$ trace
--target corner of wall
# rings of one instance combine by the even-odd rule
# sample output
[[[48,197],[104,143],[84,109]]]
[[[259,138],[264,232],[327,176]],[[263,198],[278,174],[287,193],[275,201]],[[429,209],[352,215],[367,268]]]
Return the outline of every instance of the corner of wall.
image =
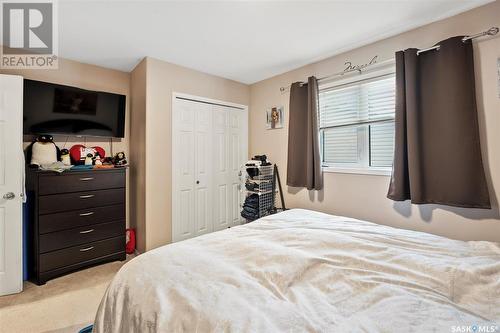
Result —
[[[138,251],[145,252],[146,248],[146,237],[147,233],[146,218],[146,193],[145,189],[146,169],[145,158],[146,160],[146,91],[147,82],[146,71],[146,60],[144,57],[131,72],[130,81],[131,102],[130,143],[130,200],[130,204],[131,226],[136,229],[137,245]]]

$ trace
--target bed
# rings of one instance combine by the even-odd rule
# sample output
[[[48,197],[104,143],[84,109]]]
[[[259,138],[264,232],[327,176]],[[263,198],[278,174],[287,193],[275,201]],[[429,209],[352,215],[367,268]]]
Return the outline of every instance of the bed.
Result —
[[[122,267],[108,288],[101,302],[94,324],[94,332],[392,332],[462,332],[466,329],[494,329],[486,332],[499,332],[500,318],[500,243],[477,241],[470,242],[458,241],[424,233],[394,228],[359,220],[300,209],[292,209],[251,223],[162,247],[138,256]]]

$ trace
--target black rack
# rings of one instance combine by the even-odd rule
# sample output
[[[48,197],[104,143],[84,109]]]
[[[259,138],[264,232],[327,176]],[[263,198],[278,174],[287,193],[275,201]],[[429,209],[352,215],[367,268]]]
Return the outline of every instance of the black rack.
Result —
[[[241,185],[244,200],[241,204],[241,216],[248,221],[252,221],[265,216],[276,213],[278,210],[275,205],[276,197],[276,193],[279,192],[281,201],[281,210],[285,210],[285,205],[277,166],[273,164],[267,165],[245,165],[241,167],[240,175]],[[279,191],[276,189],[278,184]]]

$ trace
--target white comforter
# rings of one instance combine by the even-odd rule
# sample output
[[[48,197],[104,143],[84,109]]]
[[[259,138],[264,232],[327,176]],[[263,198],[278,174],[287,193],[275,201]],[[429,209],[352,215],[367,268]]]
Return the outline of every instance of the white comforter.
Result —
[[[423,233],[393,228],[353,219],[304,210],[294,209],[244,225],[162,247],[139,256],[124,266],[112,281],[102,301],[95,320],[94,332],[393,332],[478,332],[480,328],[500,333],[500,292],[500,244],[488,242],[463,242]],[[479,325],[475,331],[473,325]]]

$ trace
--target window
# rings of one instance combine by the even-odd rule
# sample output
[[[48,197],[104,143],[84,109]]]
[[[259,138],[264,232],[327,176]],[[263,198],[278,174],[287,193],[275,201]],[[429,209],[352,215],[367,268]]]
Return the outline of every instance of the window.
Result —
[[[349,83],[339,84],[325,88],[320,86],[319,101],[319,116],[322,163],[327,170],[366,173],[389,173],[392,166],[394,145],[395,87],[395,75],[391,73]]]

